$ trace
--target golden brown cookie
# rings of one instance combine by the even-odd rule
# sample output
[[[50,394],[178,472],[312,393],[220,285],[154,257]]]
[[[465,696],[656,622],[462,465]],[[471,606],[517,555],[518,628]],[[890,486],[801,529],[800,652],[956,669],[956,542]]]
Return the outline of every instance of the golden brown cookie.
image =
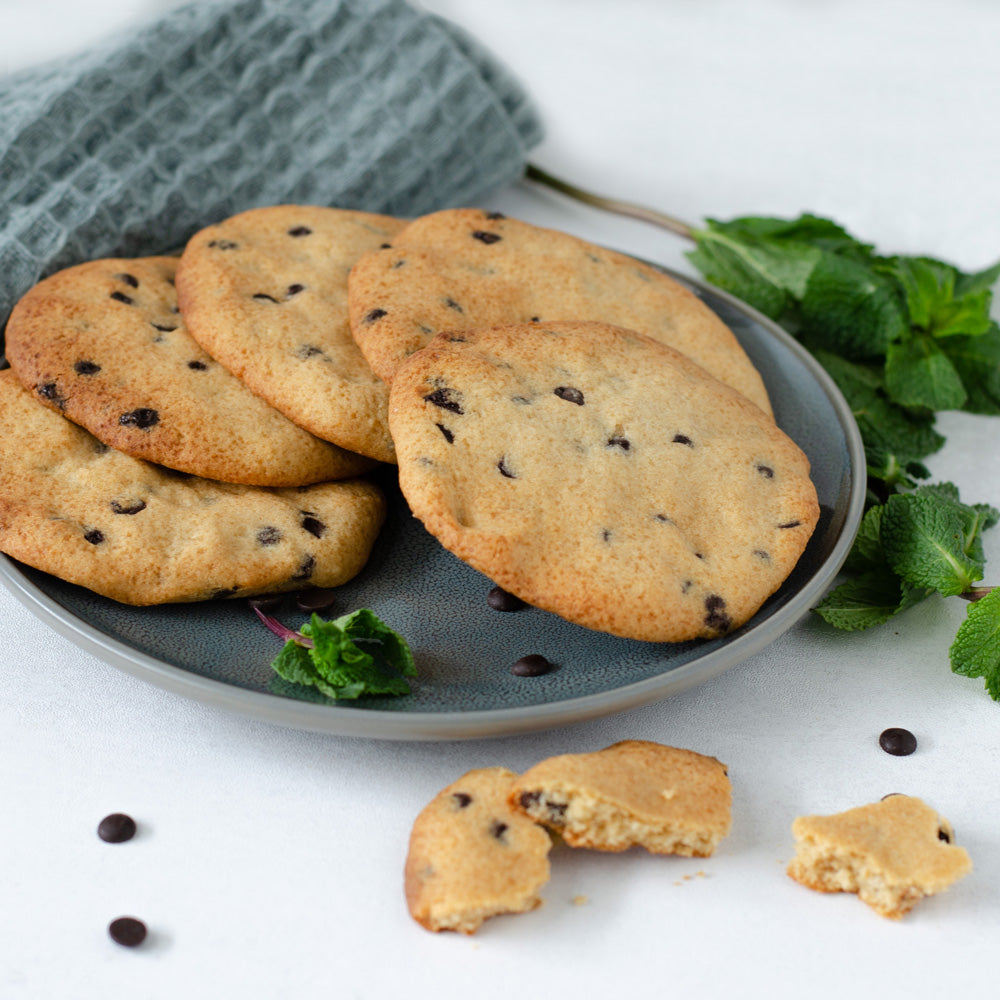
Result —
[[[568,845],[607,851],[621,851],[638,844],[653,853],[708,857],[730,829],[731,787],[725,766],[713,757],[652,742],[631,740],[619,742],[598,752],[562,755],[542,761],[514,780],[509,793],[511,805],[519,811],[559,833]]]
[[[881,801],[832,815],[799,816],[791,827],[796,840],[796,855],[788,867],[788,875],[806,887],[825,892],[852,892],[882,916],[897,920],[911,910],[921,898],[941,892],[973,869],[968,853],[954,844],[954,834],[949,823],[918,798],[892,794]]]
[[[297,486],[356,475],[372,467],[372,461],[323,441],[297,426],[255,394],[195,344],[178,313],[174,277],[178,260],[168,257],[98,260],[71,267],[46,278],[24,296],[13,311],[6,330],[6,355],[22,384],[41,402],[81,425],[106,444],[132,456],[200,476],[235,483],[272,486]]]
[[[423,926],[432,931],[453,930],[472,935],[487,918],[500,914],[526,912],[542,904],[539,891],[549,878],[550,837],[541,827],[509,807],[507,798],[515,773],[500,766],[471,771],[439,793],[419,814],[412,829],[405,869],[405,894],[411,915]]]
[[[352,578],[364,565],[384,517],[384,500],[375,485],[358,480],[347,480],[294,489],[266,489],[209,481],[177,472],[118,453],[51,409],[38,405],[9,370],[0,372],[0,551],[39,569],[123,603],[143,605],[336,586]]]
[[[817,522],[819,509],[805,454],[757,407],[673,349],[640,334],[596,323],[542,323],[441,335],[398,370],[391,387],[390,425],[398,452],[400,485],[412,511],[444,546],[515,596],[587,627],[637,639],[668,642],[723,635],[747,621],[794,568]]]
[[[248,210],[204,229],[189,240],[178,268],[177,285],[182,314],[192,335],[202,347],[259,395],[301,427],[346,449],[386,462],[394,462],[394,451],[386,423],[387,393],[385,385],[370,369],[350,332],[347,309],[347,277],[358,257],[392,239],[404,222],[386,216],[314,206],[284,205]]]
[[[357,262],[348,283],[352,333],[376,373],[391,383],[400,364],[438,332],[492,326],[568,320],[593,320],[640,331],[686,354],[720,380],[733,387],[770,414],[770,406],[763,382],[731,331],[698,297],[658,270],[636,260],[557,231],[474,209],[451,209],[414,220],[392,240],[392,247],[371,252]]]

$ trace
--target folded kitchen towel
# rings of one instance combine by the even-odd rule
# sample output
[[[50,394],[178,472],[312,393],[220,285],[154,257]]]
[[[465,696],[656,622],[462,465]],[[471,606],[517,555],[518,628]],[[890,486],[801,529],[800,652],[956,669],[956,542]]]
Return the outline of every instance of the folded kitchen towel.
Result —
[[[0,78],[0,324],[20,296],[41,277],[61,267],[92,258],[157,253],[180,247],[195,230],[238,211],[274,203],[324,204],[409,216],[452,205],[470,204],[523,172],[528,149],[541,138],[541,124],[524,90],[482,46],[451,23],[397,0],[213,0],[180,7],[143,29],[120,35],[81,55]]]

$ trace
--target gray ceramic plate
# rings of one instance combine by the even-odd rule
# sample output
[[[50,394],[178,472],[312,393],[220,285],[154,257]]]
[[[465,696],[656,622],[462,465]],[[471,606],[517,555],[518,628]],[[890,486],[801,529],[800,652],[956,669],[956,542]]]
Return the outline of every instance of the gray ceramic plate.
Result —
[[[677,644],[655,644],[621,639],[583,629],[537,609],[498,614],[485,604],[490,582],[445,551],[410,514],[392,487],[393,509],[366,570],[338,592],[337,614],[367,606],[409,639],[420,671],[412,696],[333,703],[278,679],[268,666],[281,645],[255,618],[245,601],[138,608],[123,606],[5,558],[0,561],[0,578],[36,615],[82,648],[121,669],[167,689],[211,705],[285,725],[343,735],[393,739],[450,739],[496,736],[570,723],[659,700],[709,679],[761,650],[796,623],[829,587],[846,556],[861,518],[865,488],[865,460],[858,430],[845,401],[821,367],[781,329],[730,296],[674,275],[695,290],[730,326],[765,379],[779,424],[808,453],[821,507],[821,520],[795,572],[749,623],[723,639]],[[555,672],[535,679],[514,677],[509,666],[524,654],[540,652],[559,666]],[[282,620],[295,627],[305,619],[290,600]]]

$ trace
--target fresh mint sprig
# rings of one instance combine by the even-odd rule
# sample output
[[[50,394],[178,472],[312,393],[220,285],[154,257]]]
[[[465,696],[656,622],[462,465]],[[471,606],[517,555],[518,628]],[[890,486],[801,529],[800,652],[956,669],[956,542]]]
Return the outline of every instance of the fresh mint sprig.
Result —
[[[530,165],[526,177],[591,205],[653,223],[695,243],[688,257],[705,278],[777,321],[806,347],[832,377],[854,413],[864,445],[867,465],[867,511],[845,568],[845,578],[814,609],[831,625],[848,631],[875,627],[934,594],[962,597],[972,602],[949,653],[954,672],[984,679],[987,692],[1000,701],[1000,590],[981,584],[985,571],[981,534],[1000,520],[1000,512],[985,504],[964,504],[954,484],[924,484],[930,475],[924,461],[946,443],[934,426],[937,412],[948,410],[1000,416],[1000,326],[991,318],[992,288],[1000,276],[1000,263],[969,274],[946,262],[927,256],[883,255],[833,221],[810,213],[791,219],[751,216],[724,221],[710,218],[699,228],[665,214],[582,190]]]
[[[316,614],[297,631],[290,629],[254,604],[256,615],[274,634],[285,641],[285,645],[271,665],[277,674],[292,683],[314,687],[327,697],[338,700],[350,700],[369,695],[405,695],[412,692],[406,678],[416,676],[416,669],[411,651],[405,639],[386,625],[370,609],[360,609],[329,622]]]

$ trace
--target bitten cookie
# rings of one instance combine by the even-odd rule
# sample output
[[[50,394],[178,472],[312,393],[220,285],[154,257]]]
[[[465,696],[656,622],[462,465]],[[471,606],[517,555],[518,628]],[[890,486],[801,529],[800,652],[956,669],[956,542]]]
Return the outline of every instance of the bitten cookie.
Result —
[[[852,892],[882,916],[899,920],[924,897],[941,892],[973,869],[967,851],[955,845],[951,825],[917,797],[893,794],[878,802],[828,816],[804,816],[796,819],[791,828],[796,839],[796,855],[787,868],[789,876],[806,887],[825,892]]]
[[[502,325],[569,320],[599,321],[640,331],[679,350],[771,414],[764,383],[730,330],[698,297],[658,270],[629,257],[565,234],[478,210],[456,208],[415,219],[395,237],[390,248],[373,251],[360,259],[349,277],[349,303],[352,332],[373,369],[390,383],[400,364],[438,332]]]
[[[561,755],[538,763],[513,782],[509,795],[512,807],[558,832],[569,846],[619,852],[638,844],[653,853],[705,857],[711,855],[718,843],[730,830],[731,787],[724,765],[712,757],[650,741],[623,741],[595,753]]]
[[[514,812],[506,802],[515,773],[500,766],[471,771],[439,793],[418,816],[412,829],[405,869],[405,893],[410,913],[419,924],[432,931],[453,930],[472,935],[487,918],[500,914],[526,912],[540,905],[539,891],[549,878],[550,837],[544,830],[522,814]]]
[[[386,421],[387,393],[384,383],[373,373],[350,333],[347,309],[348,271],[361,255],[389,241],[405,223],[390,217],[314,206],[285,205],[249,210],[203,230],[190,239],[183,253],[176,278],[182,315],[197,343],[259,395],[301,427],[344,448],[388,463],[396,460]]]
[[[371,460],[341,449],[306,432],[258,397],[201,349],[190,336],[178,311],[174,285],[175,257],[97,260],[63,270],[40,282],[22,298],[13,311],[6,330],[6,355],[22,384],[41,402],[81,425],[106,444],[132,456],[200,476],[235,483],[272,486],[297,486],[356,475],[373,466]]]
[[[143,605],[332,586],[346,582],[363,567],[384,517],[384,500],[375,486],[357,479],[293,489],[266,489],[214,482],[174,472],[115,451],[57,413],[36,404],[10,370],[0,371],[0,550],[29,565],[123,603]]]
[[[757,407],[674,350],[643,335],[597,323],[543,323],[441,335],[398,370],[391,387],[390,425],[397,449],[400,485],[412,511],[444,546],[516,597],[587,627],[639,640],[676,641],[723,635],[748,620],[794,568],[817,522],[819,509],[805,454]]]

